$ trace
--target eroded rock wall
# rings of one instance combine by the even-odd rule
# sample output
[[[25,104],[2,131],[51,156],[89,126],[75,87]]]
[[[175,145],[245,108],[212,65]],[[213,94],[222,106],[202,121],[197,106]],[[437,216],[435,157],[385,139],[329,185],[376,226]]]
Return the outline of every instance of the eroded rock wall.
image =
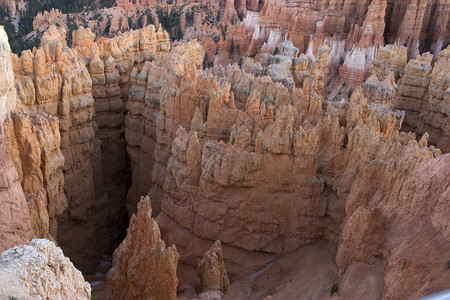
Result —
[[[219,239],[230,251],[224,255],[233,275],[250,270],[251,261],[241,262],[235,253],[260,253],[284,255],[323,238],[338,244],[336,261],[343,275],[357,260],[372,266],[384,276],[384,291],[380,291],[380,284],[374,293],[390,298],[417,297],[446,288],[444,267],[450,248],[442,214],[449,210],[442,202],[448,192],[448,184],[438,184],[440,177],[434,176],[427,185],[439,185],[427,192],[416,194],[414,203],[404,203],[406,198],[418,189],[418,184],[404,185],[426,169],[431,172],[446,161],[448,155],[440,156],[440,150],[428,146],[428,133],[417,142],[414,134],[399,132],[405,113],[391,109],[398,90],[394,72],[374,70],[370,78],[354,92],[349,101],[324,101],[323,77],[327,69],[318,57],[288,58],[297,53],[294,47],[286,47],[278,56],[261,56],[258,62],[248,60],[243,63],[242,70],[235,66],[224,68],[218,66],[206,72],[198,72],[182,59],[187,56],[167,55],[157,68],[150,64],[138,75],[131,90],[140,95],[159,95],[159,111],[155,115],[157,151],[167,148],[167,131],[177,125],[167,162],[159,222],[165,239],[176,244],[182,264],[194,266],[201,256],[202,242]],[[173,91],[152,88],[160,85],[162,75],[153,78],[150,74],[165,74],[169,79],[180,73]],[[433,263],[426,258],[429,252],[409,243],[409,239],[397,240],[399,234],[408,235],[418,246],[423,238],[436,255]],[[440,207],[436,215],[425,213],[432,205]],[[415,271],[416,276],[410,280],[398,280]],[[185,51],[180,44],[173,52]],[[182,64],[174,64],[175,58],[181,58]],[[176,123],[169,118],[173,112],[176,117]],[[424,213],[414,213],[423,207]],[[187,79],[191,85],[182,85]],[[171,68],[177,66],[178,73]]]
[[[16,113],[12,116],[12,120],[7,125],[7,132],[9,152],[13,158],[29,208],[34,238],[45,238],[57,240],[57,216],[61,215],[67,207],[67,200],[63,190],[64,184],[63,170],[64,162],[64,158],[61,152],[60,147],[61,140],[59,129],[59,121],[57,117],[42,113],[29,115],[25,113]]]
[[[112,39],[99,38],[94,42],[95,35],[88,30],[80,28],[75,34],[74,43],[76,50],[89,61],[89,71],[94,80],[93,95],[95,100],[96,118],[99,129],[96,135],[101,148],[98,152],[101,157],[101,162],[96,169],[101,178],[97,184],[98,195],[102,190],[106,193],[101,196],[104,200],[99,203],[98,212],[104,215],[106,203],[110,212],[110,224],[116,224],[120,216],[124,212],[125,198],[129,198],[129,203],[126,208],[130,215],[136,211],[136,199],[147,194],[150,189],[150,184],[143,188],[139,184],[139,172],[143,171],[150,175],[152,168],[146,168],[142,161],[152,160],[141,153],[134,155],[129,155],[131,161],[127,162],[125,150],[125,138],[124,134],[125,126],[124,118],[128,108],[126,104],[130,95],[129,91],[132,80],[130,76],[132,70],[136,68],[136,72],[140,72],[146,62],[154,61],[158,56],[163,55],[169,51],[170,45],[168,34],[160,28],[157,32],[154,26],[150,25],[144,28],[122,34]],[[153,151],[154,145],[146,145],[145,151]],[[131,169],[132,178],[127,179],[129,168]],[[105,233],[109,231],[108,227],[103,227]],[[111,161],[118,162],[111,166]],[[130,123],[128,128],[134,128]],[[121,241],[115,238],[115,243]],[[131,188],[127,182],[131,182]]]
[[[59,120],[60,148],[64,161],[61,157],[57,160],[52,159],[49,166],[57,171],[54,175],[60,174],[57,168],[62,166],[64,177],[64,194],[61,193],[62,179],[55,176],[49,184],[55,185],[56,190],[49,193],[49,200],[57,203],[55,211],[51,211],[51,205],[48,206],[49,216],[58,218],[57,225],[53,224],[52,231],[58,231],[59,237],[55,237],[67,255],[71,257],[76,265],[83,270],[88,270],[99,260],[95,242],[95,194],[92,163],[93,148],[96,126],[93,120],[94,114],[94,101],[91,90],[92,82],[85,64],[75,51],[67,47],[65,43],[65,31],[51,27],[42,40],[42,46],[32,51],[24,51],[20,57],[14,56],[14,70],[18,95],[18,107],[15,111],[35,115],[46,114],[54,116]],[[59,136],[53,132],[53,139],[50,135],[42,138],[44,151],[58,150]],[[63,212],[66,196],[68,209]],[[54,123],[53,131],[58,127]],[[47,133],[52,134],[48,129]],[[53,141],[54,145],[49,146]]]
[[[406,113],[403,128],[406,131],[412,131],[420,135],[428,134],[430,142],[438,147],[444,152],[449,152],[450,150],[448,129],[450,125],[449,113],[449,81],[448,70],[450,62],[449,58],[450,48],[447,48],[439,53],[437,62],[432,66],[433,55],[426,53],[414,59],[409,61],[405,68],[405,74],[400,82],[398,95],[394,104],[396,108],[403,109]]]
[[[12,56],[15,85],[14,89],[4,89],[8,94],[4,101],[5,111],[14,110],[12,121],[5,122],[6,115],[2,120],[8,137],[8,151],[12,158],[28,204],[33,237],[43,237],[57,240],[63,249],[83,271],[90,272],[97,265],[101,253],[112,253],[122,239],[127,222],[125,200],[127,191],[125,141],[123,136],[125,104],[128,97],[129,77],[132,68],[141,66],[144,61],[152,60],[161,52],[167,52],[170,47],[167,32],[155,31],[153,26],[121,35],[114,39],[100,39],[96,43],[95,36],[88,30],[80,29],[74,32],[74,49],[67,48],[64,30],[51,26],[42,38],[40,48],[24,51],[21,56]],[[12,62],[8,53],[5,57],[5,67]]]
[[[2,26],[0,26],[0,64],[3,74],[0,78],[0,160],[1,169],[0,206],[0,251],[3,251],[14,246],[14,245],[28,243],[31,237],[32,229],[27,204],[24,193],[20,185],[21,181],[13,160],[8,150],[6,122],[11,122],[10,117],[10,113],[15,109],[16,103],[16,90],[14,84],[14,75],[12,66],[11,53],[7,35]]]
[[[188,43],[186,48],[182,47],[173,49],[172,54],[161,57],[154,63],[146,63],[140,72],[136,69],[132,72],[131,80],[133,84],[131,88],[127,105],[128,113],[125,120],[126,124],[125,134],[127,145],[127,151],[130,157],[132,166],[132,180],[133,184],[128,195],[128,208],[131,213],[135,208],[135,200],[129,199],[133,196],[149,193],[151,197],[155,213],[158,214],[163,193],[163,188],[169,151],[175,132],[179,124],[189,125],[196,108],[192,103],[188,106],[183,106],[182,99],[191,98],[197,86],[203,87],[192,81],[202,64],[201,49],[197,42]],[[201,100],[197,95],[195,103]],[[205,90],[209,87],[205,86]]]

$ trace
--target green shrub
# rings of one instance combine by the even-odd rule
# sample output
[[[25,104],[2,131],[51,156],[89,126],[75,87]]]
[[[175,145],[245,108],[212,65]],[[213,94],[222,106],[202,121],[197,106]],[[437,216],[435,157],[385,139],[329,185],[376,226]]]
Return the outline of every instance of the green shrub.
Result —
[[[333,283],[332,287],[331,288],[330,294],[333,295],[337,292],[339,291],[339,287],[337,283]]]

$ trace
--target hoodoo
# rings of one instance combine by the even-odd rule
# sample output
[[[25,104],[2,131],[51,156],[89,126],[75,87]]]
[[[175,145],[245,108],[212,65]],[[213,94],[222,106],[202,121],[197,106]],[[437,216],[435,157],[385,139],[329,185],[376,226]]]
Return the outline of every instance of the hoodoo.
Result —
[[[0,298],[15,299],[287,299],[413,299],[450,289],[450,2],[446,0],[287,1],[283,0],[220,1],[78,0],[71,3],[43,0],[0,0],[0,252]]]

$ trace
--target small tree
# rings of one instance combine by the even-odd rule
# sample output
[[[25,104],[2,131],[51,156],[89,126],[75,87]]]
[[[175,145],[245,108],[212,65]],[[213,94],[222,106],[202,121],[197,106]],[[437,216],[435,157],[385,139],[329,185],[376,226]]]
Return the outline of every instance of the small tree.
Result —
[[[331,288],[330,294],[333,295],[337,292],[339,291],[339,287],[337,283],[333,283],[332,287]]]
[[[276,55],[280,53],[280,52],[278,48],[277,46],[274,50],[273,55]]]
[[[206,50],[203,62],[203,69],[206,69],[208,65],[208,54]]]
[[[230,59],[233,55],[234,49],[234,38],[232,38],[230,43],[230,47],[229,51]]]

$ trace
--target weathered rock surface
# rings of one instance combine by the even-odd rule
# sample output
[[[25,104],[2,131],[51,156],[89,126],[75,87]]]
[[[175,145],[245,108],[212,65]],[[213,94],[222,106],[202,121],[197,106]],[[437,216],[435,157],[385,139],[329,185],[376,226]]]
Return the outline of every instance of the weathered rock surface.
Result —
[[[420,112],[420,116],[422,121],[417,124],[419,134],[423,135],[429,133],[429,141],[434,144],[444,152],[450,152],[450,75],[448,71],[450,67],[450,46],[439,53],[437,62],[435,64],[431,73],[431,77],[430,84],[428,89],[429,93],[426,109]]]
[[[246,59],[241,70],[232,66],[225,69],[219,66],[207,72],[197,72],[186,63],[176,65],[172,54],[166,55],[166,70],[178,65],[180,83],[189,78],[189,84],[178,99],[178,87],[172,92],[153,90],[160,100],[160,111],[154,119],[162,133],[175,124],[179,126],[174,137],[165,175],[164,192],[159,219],[165,237],[178,246],[183,264],[194,265],[202,255],[199,245],[189,249],[186,239],[200,245],[202,240],[219,239],[231,249],[286,255],[322,238],[338,244],[336,261],[342,275],[357,260],[378,269],[383,266],[384,286],[376,282],[370,294],[393,298],[424,295],[445,288],[444,279],[447,275],[437,264],[445,264],[449,249],[442,218],[431,227],[423,214],[409,213],[401,208],[402,196],[398,191],[409,193],[407,188],[400,188],[411,174],[421,173],[421,166],[440,163],[440,151],[433,147],[427,149],[427,134],[418,143],[413,135],[399,132],[405,114],[390,109],[397,90],[393,71],[387,71],[382,82],[375,73],[352,95],[350,102],[327,102],[325,112],[322,103],[324,94],[322,77],[326,69],[319,58],[289,58],[290,50],[277,55],[261,56],[258,63]],[[408,227],[408,235],[423,230],[420,237],[428,242],[439,263],[427,264],[424,257],[429,252],[415,248],[415,255],[406,250],[407,240],[400,242],[393,238]],[[448,184],[443,185],[431,195],[418,195],[417,203],[439,203],[447,192]],[[233,255],[225,255],[225,262],[233,266],[233,274],[241,274],[246,267]],[[417,280],[399,283],[395,274],[410,274],[412,267],[418,272]],[[141,73],[148,89],[159,81]],[[179,117],[180,121],[167,123],[169,113]],[[167,150],[165,135],[156,135],[157,144],[162,139]],[[411,265],[398,266],[400,261],[410,261]],[[404,252],[388,250],[398,246]],[[200,87],[208,87],[209,94]]]
[[[91,89],[92,83],[89,73],[83,61],[74,50],[67,47],[65,43],[65,31],[51,27],[42,40],[42,46],[33,51],[24,51],[20,57],[14,56],[14,70],[18,95],[18,110],[29,114],[44,113],[58,117],[61,142],[60,149],[64,159],[62,168],[64,176],[64,192],[69,208],[63,213],[59,210],[57,229],[59,237],[55,237],[62,248],[80,269],[89,270],[94,262],[98,262],[98,253],[96,249],[94,224],[95,216],[95,195],[92,165],[92,158],[95,130],[93,100]],[[65,200],[62,195],[59,200],[62,204]],[[48,212],[52,218],[56,212]],[[58,143],[58,136],[53,140]],[[83,252],[82,256],[77,254]]]
[[[61,141],[59,129],[59,119],[44,113],[30,115],[26,114],[13,114],[12,121],[7,124],[7,135],[9,152],[15,164],[28,205],[30,214],[33,233],[33,238],[44,238],[57,239],[57,216],[61,215],[67,207],[67,200],[63,190],[64,182],[63,174],[64,158],[61,152],[60,147]]]
[[[338,276],[342,287],[333,299],[392,299],[415,298],[449,287],[446,266],[450,252],[448,227],[449,159],[450,144],[449,49],[440,51],[448,41],[448,0],[296,1],[209,1],[199,10],[189,2],[179,23],[186,31],[185,39],[196,37],[200,42],[180,42],[170,51],[169,38],[155,19],[155,24],[111,38],[97,37],[92,31],[81,28],[73,32],[73,49],[67,48],[64,30],[52,27],[43,35],[40,47],[12,57],[0,30],[0,63],[7,71],[0,80],[1,160],[5,172],[0,197],[3,214],[0,231],[4,247],[28,241],[30,237],[54,238],[83,271],[93,271],[102,254],[110,254],[124,236],[127,214],[135,213],[126,238],[114,255],[114,266],[109,276],[115,298],[145,297],[174,298],[176,294],[178,258],[179,293],[198,287],[198,299],[220,299],[227,290],[228,275],[233,279],[254,273],[238,284],[244,287],[241,294],[231,287],[231,297],[278,297],[323,298]],[[306,272],[296,276],[292,268],[282,275],[282,259],[306,255],[309,245],[322,243],[327,250],[319,253],[327,270],[304,281]],[[121,1],[111,22],[110,32],[126,30],[134,21],[122,14],[126,9],[137,10],[150,3],[146,1]],[[268,275],[281,281],[296,279],[281,292],[265,279]],[[166,241],[177,246],[166,249],[158,228]],[[147,197],[137,205],[138,198],[149,193],[152,203]],[[417,54],[426,48],[434,53]],[[294,293],[293,285],[303,282]],[[358,276],[371,277],[367,282]],[[178,9],[176,2],[169,10]]]
[[[91,287],[84,279],[80,271],[77,270],[72,263],[54,243],[45,239],[33,239],[30,245],[21,246],[17,246],[2,253],[0,260],[0,297],[4,297],[18,299],[91,299]]]
[[[2,81],[2,129],[7,138],[8,151],[17,174],[10,173],[5,189],[15,185],[15,180],[22,185],[21,196],[15,196],[16,206],[23,194],[29,209],[29,216],[10,214],[14,221],[5,216],[5,220],[12,223],[24,243],[31,237],[48,238],[57,240],[68,256],[72,258],[75,264],[84,271],[93,271],[99,260],[100,254],[111,254],[123,237],[127,221],[124,198],[127,192],[125,141],[123,137],[125,104],[128,97],[129,75],[133,67],[140,68],[145,61],[151,60],[170,49],[167,33],[151,26],[124,34],[112,39],[101,38],[95,41],[95,35],[89,30],[80,29],[74,32],[74,49],[67,48],[65,30],[52,26],[43,34],[40,48],[24,51],[20,57],[15,55],[11,57],[5,34],[2,60],[8,75]],[[22,233],[18,223],[31,224],[32,232]],[[5,248],[16,244],[5,243]],[[8,120],[11,110],[15,114]]]
[[[127,236],[114,253],[113,260],[113,265],[107,276],[108,282],[112,290],[112,299],[130,299],[134,298],[143,299],[175,299],[178,281],[176,274],[178,259],[178,254],[175,246],[166,248],[165,242],[161,240],[160,233],[157,223],[152,217],[151,203],[149,197],[142,197],[138,205],[138,210],[137,215],[132,216]]]
[[[127,152],[131,158],[132,176],[132,185],[128,194],[128,212],[134,212],[136,205],[135,200],[130,198],[150,194],[156,217],[159,212],[162,195],[167,163],[171,145],[178,125],[188,126],[191,122],[197,104],[200,100],[200,96],[195,96],[197,86],[207,93],[210,86],[205,79],[205,86],[192,81],[202,64],[201,49],[198,43],[192,42],[183,47],[177,47],[172,50],[171,54],[161,57],[153,63],[146,63],[141,70],[135,69],[131,75],[132,86],[129,95],[129,100],[126,105],[128,112],[125,121],[126,125],[125,136],[127,144]],[[196,102],[183,107],[184,99],[189,99],[193,96],[197,98]]]
[[[335,263],[336,246],[325,242],[320,242],[315,244],[306,246],[288,255],[283,256],[269,264],[263,266],[256,272],[250,274],[233,282],[225,299],[249,299],[253,300],[262,299],[327,299],[330,294],[330,290],[334,282],[338,282],[338,268]],[[364,287],[355,286],[354,292],[364,291]]]
[[[216,241],[212,246],[210,250],[205,253],[202,259],[199,263],[197,269],[200,281],[200,288],[201,292],[213,291],[217,291],[223,294],[227,293],[230,283],[228,277],[225,267],[221,244],[220,241]]]
[[[412,131],[417,133],[421,136],[427,134],[429,135],[429,141],[446,153],[450,151],[450,139],[449,135],[450,117],[449,119],[450,105],[449,95],[450,78],[448,74],[448,69],[450,66],[450,47],[448,47],[440,53],[434,67],[431,66],[433,57],[430,53],[425,53],[415,59],[409,61],[405,68],[405,74],[400,82],[398,95],[394,105],[397,108],[405,110],[406,113],[403,128],[406,131]]]
[[[95,136],[95,161],[94,165],[95,187],[97,201],[96,206],[97,217],[103,221],[96,224],[98,248],[111,252],[117,247],[123,237],[123,230],[126,226],[127,219],[125,214],[126,210],[124,200],[127,194],[127,166],[124,133],[125,125],[124,121],[125,105],[128,99],[128,91],[131,85],[130,78],[131,69],[136,68],[140,70],[146,61],[152,61],[157,57],[164,54],[170,49],[170,45],[167,32],[161,30],[155,31],[155,26],[151,25],[141,29],[124,33],[112,39],[99,38],[94,42],[95,36],[90,30],[81,28],[74,32],[74,47],[84,58],[87,63],[89,72],[93,81],[92,94],[94,99],[95,119],[98,129]],[[130,214],[136,210],[136,203],[129,208]],[[143,193],[136,194],[136,198],[148,193],[149,188]],[[110,164],[112,160],[116,164]]]
[[[13,158],[8,153],[5,124],[9,118],[10,112],[15,109],[16,101],[16,90],[14,86],[14,76],[11,58],[11,52],[6,33],[1,25],[0,27],[0,65],[3,73],[0,77],[0,122],[0,166],[2,171],[0,177],[0,251],[3,251],[16,245],[21,244],[28,243],[31,237],[31,226],[30,217],[25,196],[20,184],[20,178],[15,166]]]

